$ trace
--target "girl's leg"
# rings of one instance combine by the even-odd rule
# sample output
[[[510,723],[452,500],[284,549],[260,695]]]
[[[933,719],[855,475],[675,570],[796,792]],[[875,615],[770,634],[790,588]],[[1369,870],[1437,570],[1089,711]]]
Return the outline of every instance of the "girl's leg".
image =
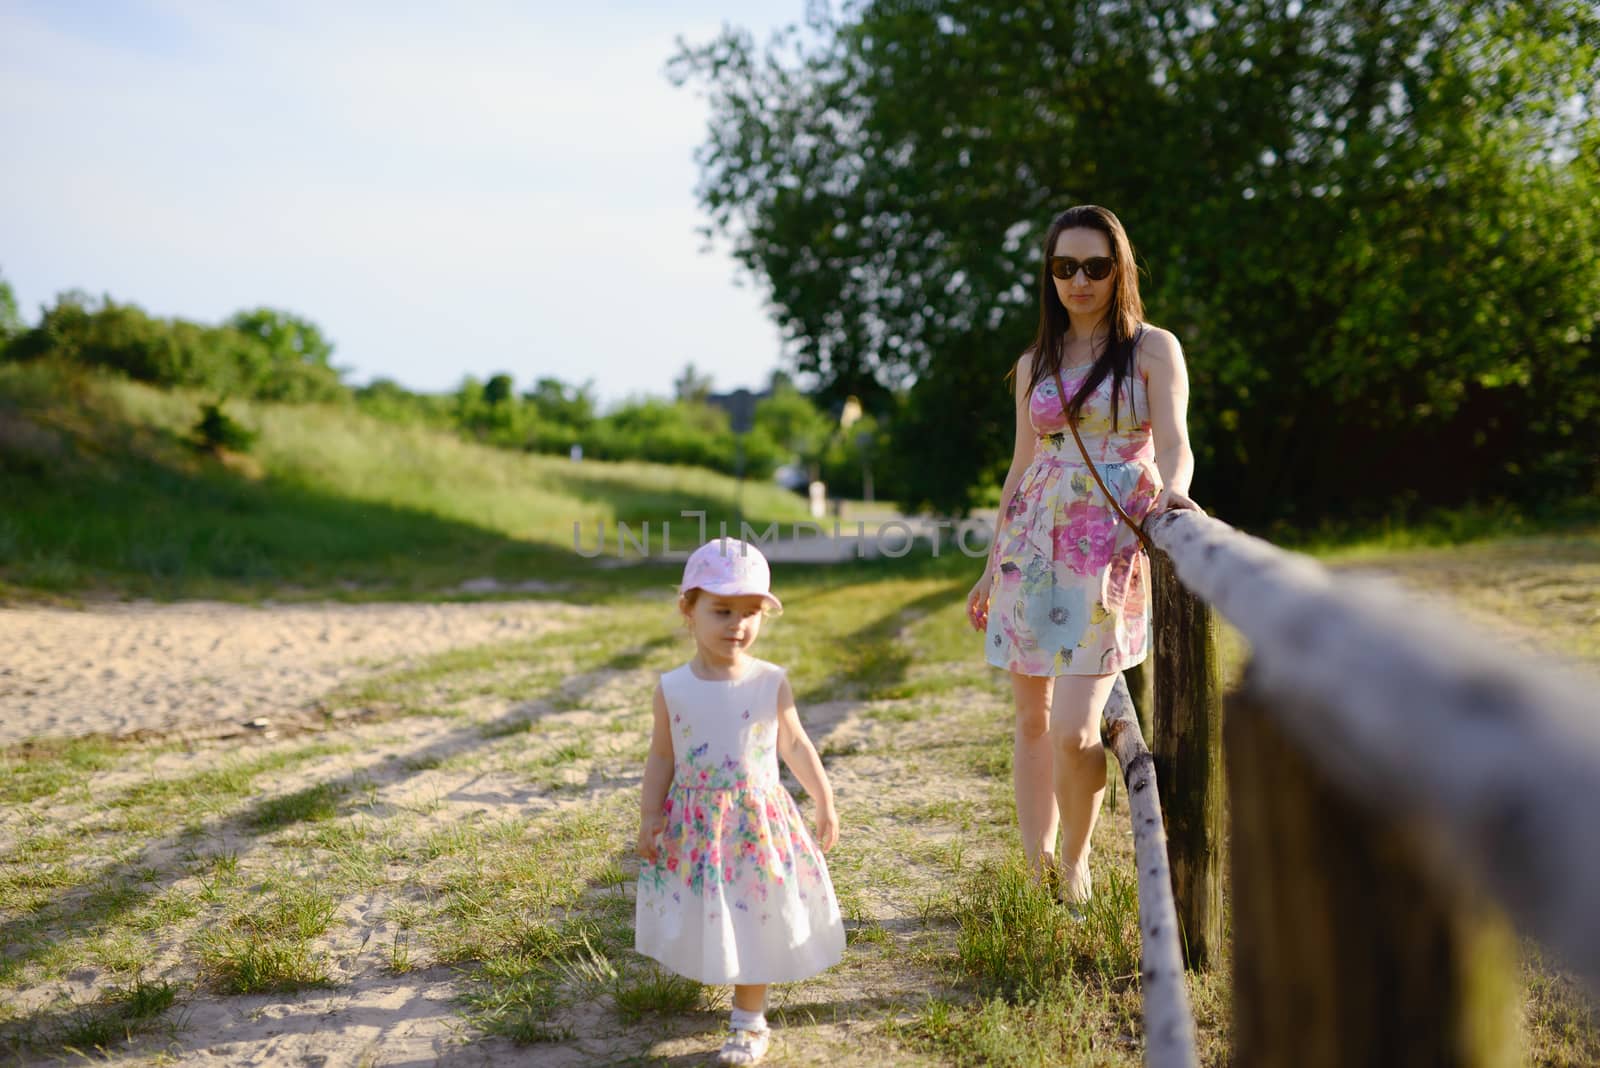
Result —
[[[1101,715],[1117,676],[1111,674],[1102,676],[1065,675],[1056,678],[1049,717],[1050,739],[1054,760],[1054,791],[1060,814],[1062,838],[1059,859],[1067,900],[1080,901],[1089,895],[1088,860],[1091,839],[1106,785],[1105,751],[1100,739]]]
[[[764,1015],[767,989],[767,984],[734,985],[733,1006],[730,1035],[718,1055],[718,1063],[726,1065],[752,1065],[761,1061],[767,1052],[772,1037]]]
[[[1021,840],[1030,870],[1041,875],[1052,865],[1058,825],[1058,802],[1052,779],[1053,761],[1049,734],[1052,678],[1026,675],[1013,672],[1011,676],[1016,710],[1013,757],[1014,792]]]

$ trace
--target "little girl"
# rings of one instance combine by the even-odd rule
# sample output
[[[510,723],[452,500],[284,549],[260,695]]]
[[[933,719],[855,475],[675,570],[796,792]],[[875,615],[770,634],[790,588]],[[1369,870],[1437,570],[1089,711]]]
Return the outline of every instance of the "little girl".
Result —
[[[845,939],[839,907],[822,853],[832,848],[839,834],[831,787],[817,753],[798,718],[785,669],[749,655],[767,606],[780,613],[783,605],[771,592],[768,562],[754,545],[724,537],[701,546],[688,558],[677,603],[698,648],[692,660],[662,675],[654,694],[654,728],[642,786],[635,948],[677,973],[706,984],[734,984],[731,1032],[718,1057],[721,1064],[754,1064],[766,1054],[771,1035],[764,1016],[768,984],[813,976],[841,960]],[[794,801],[779,780],[779,755],[816,803],[816,842],[809,836]]]

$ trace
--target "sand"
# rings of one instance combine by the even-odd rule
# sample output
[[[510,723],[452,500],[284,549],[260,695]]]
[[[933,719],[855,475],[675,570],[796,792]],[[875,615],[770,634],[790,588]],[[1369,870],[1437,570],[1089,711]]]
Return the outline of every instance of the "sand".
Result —
[[[531,637],[576,611],[559,603],[521,601],[476,603],[328,604],[245,606],[211,602],[102,604],[88,610],[25,607],[0,609],[0,747],[36,737],[185,733],[202,737],[280,726],[313,707],[317,699],[337,686],[453,648]]]

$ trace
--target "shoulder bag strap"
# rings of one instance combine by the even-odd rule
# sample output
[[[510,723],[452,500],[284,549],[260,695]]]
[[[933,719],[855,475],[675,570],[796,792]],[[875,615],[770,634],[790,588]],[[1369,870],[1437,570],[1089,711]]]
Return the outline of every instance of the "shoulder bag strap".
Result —
[[[1059,400],[1068,425],[1084,459],[1087,468],[1104,495],[1121,518],[1135,533],[1147,553],[1154,554],[1155,546],[1141,525],[1134,522],[1106,486],[1093,462],[1090,458],[1068,409],[1068,396],[1058,368],[1053,372],[1058,386]]]

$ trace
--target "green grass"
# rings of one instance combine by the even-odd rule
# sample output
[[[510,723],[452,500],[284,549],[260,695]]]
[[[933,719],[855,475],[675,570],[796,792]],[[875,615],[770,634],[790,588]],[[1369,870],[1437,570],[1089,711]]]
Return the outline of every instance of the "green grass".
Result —
[[[38,1052],[54,1049],[73,1054],[109,1053],[118,1046],[158,1027],[162,1016],[175,1004],[178,988],[164,981],[146,981],[140,978],[130,986],[113,988],[96,1002],[70,1006],[14,1044]]]
[[[1504,626],[1537,635],[1541,648],[1583,661],[1600,662],[1600,525],[1593,524],[1451,546],[1399,551],[1378,546],[1329,554],[1326,561],[1335,566],[1353,566],[1380,570],[1417,589],[1450,597],[1454,608],[1480,629],[1492,632]]]
[[[692,1063],[714,1048],[727,990],[682,981],[632,952],[632,845],[653,675],[688,656],[666,592],[622,585],[584,607],[564,629],[521,641],[441,654],[342,691],[331,700],[390,711],[340,728],[337,737],[361,768],[329,770],[307,758],[335,737],[257,743],[198,742],[188,754],[149,744],[74,743],[13,749],[0,757],[26,786],[0,812],[0,1004],[90,967],[124,988],[138,976],[174,985],[169,1007],[132,1030],[134,1041],[177,1016],[192,978],[205,998],[304,989],[347,977],[370,983],[425,969],[454,983],[467,1046],[492,1036],[549,1047],[524,1052],[583,1060],[599,1041],[623,1063]],[[839,795],[845,833],[828,859],[849,931],[846,961],[818,978],[776,988],[771,1016],[784,1029],[785,1053],[843,1068],[882,1064],[1137,1065],[1141,1058],[1136,919],[1125,799],[1102,812],[1092,861],[1096,894],[1080,924],[1026,881],[1016,854],[1010,778],[1010,702],[1003,675],[981,664],[959,612],[974,562],[909,558],[780,573],[786,615],[766,622],[758,655],[786,665]],[[1531,1064],[1592,1064],[1600,1055],[1592,1010],[1581,988],[1535,958],[1527,964],[1524,1027]],[[73,1038],[128,1042],[105,994],[89,1008],[0,1013],[0,1048],[63,1056],[66,1024],[83,1023]],[[1215,974],[1190,979],[1204,1065],[1229,1059],[1227,962]]]
[[[1105,985],[1127,984],[1136,979],[1138,958],[1137,893],[1131,879],[1112,868],[1098,872],[1097,885],[1081,921],[1073,920],[1048,891],[1029,877],[1018,853],[999,864],[986,864],[971,876],[955,910],[958,924],[957,960],[983,991],[1012,999],[1039,996],[1069,976],[1092,978]]]
[[[1376,520],[1330,521],[1308,531],[1282,525],[1262,535],[1281,547],[1329,559],[1357,558],[1426,549],[1440,549],[1534,537],[1592,536],[1600,516],[1600,501],[1581,499],[1537,510],[1518,509],[1502,503],[1433,510],[1414,516],[1398,515]]]
[[[487,1033],[501,1035],[521,1044],[561,1041],[572,1037],[572,1028],[557,1019],[561,1009],[621,991],[636,1019],[645,1012],[663,1010],[663,998],[683,995],[681,985],[626,981],[617,962],[623,951],[614,934],[609,938],[601,926],[590,919],[577,918],[561,923],[528,927],[483,959],[463,998],[469,1017]]]
[[[632,975],[619,976],[611,992],[619,1016],[625,1023],[633,1023],[648,1015],[680,1015],[700,1006],[705,990],[702,984],[667,971],[652,962],[635,969]]]
[[[1587,995],[1582,985],[1547,962],[1536,944],[1526,941],[1522,953],[1522,980],[1525,990],[1522,1030],[1525,1048],[1538,1050],[1540,1063],[1561,1068],[1586,1068],[1600,1062],[1600,1003]]]
[[[197,893],[170,886],[180,873],[150,866],[149,861],[183,840],[225,832],[267,773],[289,770],[318,756],[344,750],[340,744],[298,742],[243,758],[222,758],[215,767],[183,776],[147,772],[130,786],[87,807],[72,835],[36,835],[22,840],[0,865],[0,981],[31,974],[42,977],[59,974],[84,957],[111,971],[131,971],[146,960],[149,952],[129,938],[147,939],[167,922],[188,919],[204,905],[226,901],[230,883],[237,879],[237,853],[203,854]],[[258,812],[293,814],[304,802],[336,787],[264,803]],[[156,758],[167,748],[157,744],[147,753],[125,745],[118,750],[126,764]],[[282,824],[247,818],[241,821],[246,829],[262,834]],[[37,798],[34,805],[49,803],[62,812],[58,798]],[[180,830],[182,818],[194,819],[194,831]],[[38,812],[35,818],[49,819],[50,812]]]
[[[153,829],[180,814],[191,815],[224,813],[255,792],[259,778],[266,773],[286,770],[319,757],[344,751],[340,744],[313,742],[282,749],[272,750],[249,758],[226,760],[216,767],[180,776],[152,772],[119,795],[111,798],[108,804],[119,813],[107,817],[105,825],[108,830]],[[270,815],[283,805],[293,806],[296,802],[290,799],[263,803],[262,809]]]
[[[244,898],[220,926],[202,931],[194,941],[203,976],[217,991],[228,994],[277,993],[331,985],[325,959],[313,949],[312,942],[327,930],[337,908],[335,898],[312,883],[290,881],[272,891],[264,899],[257,893]]]
[[[347,406],[230,403],[235,415],[261,435],[249,456],[222,461],[196,453],[183,441],[208,395],[160,390],[108,376],[39,364],[0,364],[0,411],[27,431],[0,461],[0,494],[8,503],[0,528],[0,595],[50,595],[104,588],[154,596],[285,597],[287,583],[306,596],[410,597],[439,594],[471,578],[557,581],[576,593],[659,581],[658,576],[603,572],[573,552],[573,523],[579,523],[585,548],[593,547],[597,522],[605,524],[608,557],[617,555],[617,523],[651,524],[653,545],[660,542],[662,522],[672,522],[674,543],[688,548],[696,530],[681,510],[704,510],[713,530],[719,519],[735,521],[738,481],[706,470],[645,463],[572,462],[471,443],[445,431],[380,421]],[[743,508],[755,525],[805,518],[801,498],[772,484],[744,485]]]
[[[348,785],[339,783],[320,783],[278,798],[270,799],[257,806],[250,819],[257,829],[269,830],[300,822],[330,820],[338,814],[338,800],[348,792]]]
[[[93,772],[112,766],[115,762],[116,744],[102,739],[88,739],[32,743],[0,752],[0,803],[21,804],[48,797],[87,780]]]
[[[528,938],[543,939],[543,926],[535,924],[530,935],[529,918],[571,905],[587,887],[603,877],[612,867],[606,844],[624,840],[636,801],[619,793],[596,805],[545,820],[459,825],[436,834],[429,840],[428,864],[416,873],[416,879],[437,904],[421,928],[434,946],[436,959],[443,963],[482,962],[522,958],[528,951]]]
[[[331,985],[325,961],[315,956],[305,941],[273,937],[252,933],[217,936],[204,942],[200,951],[200,960],[212,984],[219,993],[229,994],[286,993]]]
[[[996,996],[972,1003],[941,999],[929,1000],[908,1022],[888,1024],[886,1032],[915,1049],[938,1055],[942,1063],[963,1066],[1000,1066],[1004,1068],[1041,1068],[1138,1063],[1133,1023],[1122,1009],[1068,977],[1051,982],[1031,997],[1015,1001]],[[1121,1025],[1109,1046],[1102,1037],[1108,1017]]]

